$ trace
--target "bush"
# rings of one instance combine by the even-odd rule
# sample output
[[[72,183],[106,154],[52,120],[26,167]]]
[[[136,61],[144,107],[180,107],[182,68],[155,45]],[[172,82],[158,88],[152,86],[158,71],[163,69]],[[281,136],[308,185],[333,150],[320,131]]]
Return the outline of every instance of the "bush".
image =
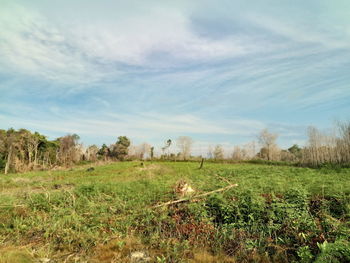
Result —
[[[314,257],[310,250],[309,246],[301,246],[303,247],[299,247],[298,251],[297,249],[297,254],[300,259],[300,263],[311,263]]]
[[[333,243],[328,243],[326,240],[323,244],[318,244],[321,253],[318,256],[315,262],[316,263],[343,263],[350,262],[350,244],[348,241],[344,240],[339,240]]]
[[[90,185],[82,185],[77,188],[76,191],[75,191],[78,196],[83,196],[87,197],[96,196],[99,192],[97,186],[93,184],[88,184]]]

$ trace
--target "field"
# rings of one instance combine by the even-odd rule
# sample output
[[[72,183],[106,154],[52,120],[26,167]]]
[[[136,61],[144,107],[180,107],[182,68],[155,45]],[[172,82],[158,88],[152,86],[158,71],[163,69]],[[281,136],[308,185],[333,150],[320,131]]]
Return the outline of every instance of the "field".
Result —
[[[251,164],[229,164],[205,163],[203,169],[198,169],[199,163],[188,162],[117,162],[95,167],[88,172],[89,166],[78,166],[69,170],[35,172],[0,176],[0,263],[9,262],[350,262],[350,169],[332,169],[327,167],[319,169]],[[174,186],[181,181],[186,182],[195,190],[186,202],[158,207],[156,205],[180,198],[174,190]],[[225,187],[236,182],[237,187],[201,198],[196,195]]]

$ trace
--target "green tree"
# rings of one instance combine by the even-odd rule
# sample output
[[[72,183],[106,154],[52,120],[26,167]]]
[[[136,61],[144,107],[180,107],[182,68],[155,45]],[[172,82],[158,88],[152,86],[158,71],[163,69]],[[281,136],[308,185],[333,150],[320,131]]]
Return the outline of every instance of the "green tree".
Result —
[[[99,150],[97,154],[99,155],[97,156],[101,156],[105,161],[110,153],[110,150],[106,144],[103,144]]]
[[[302,149],[296,144],[295,143],[292,147],[288,148],[288,152],[289,152],[295,156],[296,158],[300,158],[302,153]]]
[[[117,143],[113,145],[113,149],[112,150],[111,155],[119,160],[123,161],[128,154],[128,150],[131,143],[130,142],[129,138],[128,138],[125,136],[120,136],[119,135]]]

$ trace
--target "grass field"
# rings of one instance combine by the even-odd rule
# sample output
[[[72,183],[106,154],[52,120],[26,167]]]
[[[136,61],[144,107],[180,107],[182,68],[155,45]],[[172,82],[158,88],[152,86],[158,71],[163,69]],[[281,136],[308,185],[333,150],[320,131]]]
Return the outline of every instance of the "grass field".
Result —
[[[142,253],[143,261],[154,262],[350,262],[350,169],[318,169],[250,164],[226,164],[206,163],[203,169],[198,170],[198,163],[188,162],[145,162],[142,167],[139,162],[121,162],[95,167],[94,171],[87,171],[88,166],[80,166],[66,171],[46,171],[0,176],[0,263],[9,262],[124,262],[137,261],[132,256],[135,251]],[[176,183],[182,179],[195,189],[193,196],[224,187],[231,183],[237,183],[238,187],[201,198],[189,198],[193,201],[156,208],[155,205],[179,198],[173,190]]]

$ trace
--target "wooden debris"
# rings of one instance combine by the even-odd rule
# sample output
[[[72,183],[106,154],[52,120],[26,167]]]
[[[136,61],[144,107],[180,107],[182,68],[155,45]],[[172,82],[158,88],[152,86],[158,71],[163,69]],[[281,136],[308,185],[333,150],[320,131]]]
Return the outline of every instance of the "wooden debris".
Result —
[[[204,197],[212,194],[215,193],[224,191],[234,187],[236,187],[239,185],[237,184],[231,184],[225,187],[208,192],[194,196],[190,199],[186,198],[176,200],[167,202],[165,203],[159,204],[155,206],[153,206],[154,208],[161,207],[162,207],[179,203],[183,202],[187,202],[191,201],[191,199],[195,199]]]
[[[177,182],[174,188],[174,193],[179,197],[184,197],[192,194],[196,191],[186,182],[187,181],[181,180]]]

